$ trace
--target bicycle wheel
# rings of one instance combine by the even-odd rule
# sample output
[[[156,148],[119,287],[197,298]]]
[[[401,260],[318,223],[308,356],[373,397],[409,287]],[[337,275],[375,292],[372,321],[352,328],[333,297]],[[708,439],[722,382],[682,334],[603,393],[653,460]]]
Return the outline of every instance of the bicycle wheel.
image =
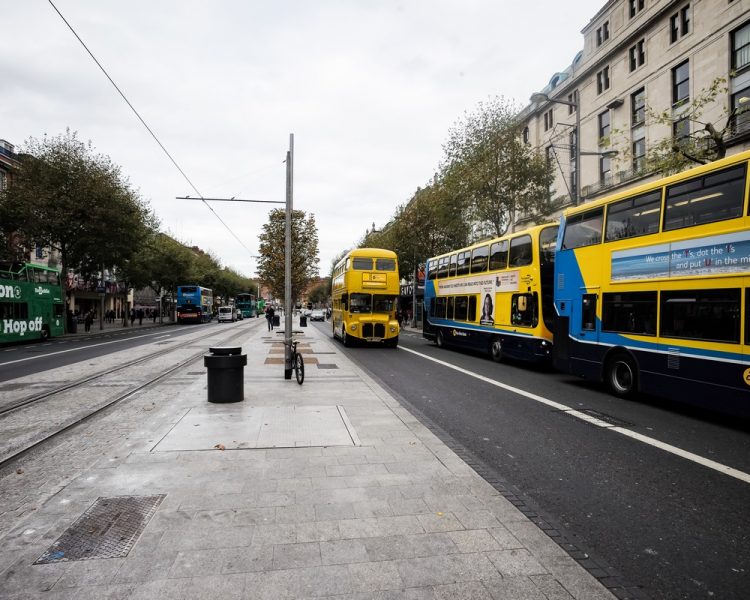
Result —
[[[304,362],[301,354],[297,353],[294,360],[294,365],[293,365],[297,382],[302,386],[304,379]]]

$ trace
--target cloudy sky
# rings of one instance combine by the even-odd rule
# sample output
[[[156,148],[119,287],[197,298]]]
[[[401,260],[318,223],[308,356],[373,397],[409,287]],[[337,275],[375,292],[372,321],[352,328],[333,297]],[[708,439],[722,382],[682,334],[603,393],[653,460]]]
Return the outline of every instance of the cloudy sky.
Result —
[[[533,0],[286,0],[260,2],[255,0],[52,0],[204,197],[232,197],[283,201],[285,197],[285,157],[291,132],[295,138],[294,208],[314,213],[319,230],[321,275],[328,273],[332,257],[355,243],[374,222],[379,227],[435,173],[449,128],[462,114],[490,96],[503,95],[522,103],[547,83],[554,72],[565,69],[583,46],[581,30],[604,4],[604,0]],[[163,229],[178,239],[212,252],[222,263],[248,276],[255,276],[258,235],[267,219],[269,204],[215,203],[211,205],[242,241],[244,248],[202,203],[174,198],[196,194],[127,106],[47,0],[2,2],[3,47],[0,57],[0,137],[22,149],[25,140],[74,130],[117,163],[159,216]]]

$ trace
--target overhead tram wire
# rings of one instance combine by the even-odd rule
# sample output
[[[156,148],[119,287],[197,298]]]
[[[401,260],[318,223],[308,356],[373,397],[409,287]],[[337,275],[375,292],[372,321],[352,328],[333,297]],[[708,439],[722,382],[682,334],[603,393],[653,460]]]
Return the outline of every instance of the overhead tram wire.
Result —
[[[113,86],[156,142],[190,186],[196,193],[201,200],[229,232],[248,253],[252,253],[226,223],[206,201],[202,195],[186,174],[142,117],[113,80],[108,73],[60,11],[51,0],[47,0],[76,38]]]

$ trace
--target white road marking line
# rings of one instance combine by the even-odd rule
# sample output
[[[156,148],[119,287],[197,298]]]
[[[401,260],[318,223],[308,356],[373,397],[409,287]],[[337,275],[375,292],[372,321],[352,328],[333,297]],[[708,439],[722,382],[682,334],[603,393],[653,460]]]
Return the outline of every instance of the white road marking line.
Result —
[[[645,444],[649,445],[716,471],[740,480],[746,483],[750,483],[750,474],[744,472],[693,453],[622,427],[616,426],[565,405],[521,389],[500,382],[449,363],[399,345],[398,349],[406,351],[474,378],[546,405],[604,429],[618,433]]]
[[[155,334],[143,334],[145,335],[136,336],[129,338],[126,340],[115,340],[107,342],[74,348],[66,350],[48,353],[43,355],[35,356],[4,362],[0,363],[0,367],[12,364],[36,359],[45,358],[55,355],[65,353],[111,344],[140,338],[153,336]]]

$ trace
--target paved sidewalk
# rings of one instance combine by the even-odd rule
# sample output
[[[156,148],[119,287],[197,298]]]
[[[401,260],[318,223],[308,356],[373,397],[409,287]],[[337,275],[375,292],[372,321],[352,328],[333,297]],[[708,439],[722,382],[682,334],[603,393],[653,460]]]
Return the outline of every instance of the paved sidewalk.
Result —
[[[72,435],[47,457],[29,458],[15,481],[17,491],[42,498],[39,509],[18,514],[9,531],[0,531],[0,598],[35,598],[282,599],[291,598],[384,599],[441,599],[596,600],[614,597],[595,579],[341,352],[343,348],[314,327],[297,328],[306,367],[305,384],[284,380],[282,333],[266,331],[264,321],[249,325],[242,345],[249,358],[245,373],[245,401],[231,404],[209,404],[206,400],[206,377],[202,362],[147,390]],[[155,506],[142,532],[125,556],[88,560],[60,560],[75,555],[75,546],[51,546],[98,498],[149,497]],[[96,537],[121,526],[114,517],[104,525],[77,527],[78,533]],[[123,521],[130,513],[126,507],[115,514]],[[33,565],[43,555],[52,562]]]

